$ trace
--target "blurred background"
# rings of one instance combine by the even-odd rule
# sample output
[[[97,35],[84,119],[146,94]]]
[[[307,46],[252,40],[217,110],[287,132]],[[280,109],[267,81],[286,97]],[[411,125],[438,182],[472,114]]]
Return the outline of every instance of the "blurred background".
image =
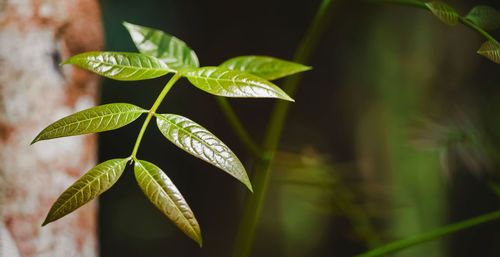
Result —
[[[312,55],[312,70],[305,73],[286,122],[272,171],[271,180],[258,228],[252,256],[272,257],[352,256],[385,243],[495,210],[499,207],[499,197],[494,191],[498,176],[500,150],[499,115],[500,103],[499,66],[475,53],[485,38],[463,25],[447,26],[427,11],[408,7],[365,3],[356,1],[344,1],[328,13],[333,19]],[[201,249],[152,206],[137,186],[130,166],[116,185],[100,198],[99,207],[100,256],[218,256],[230,256],[248,190],[244,186],[223,172],[177,148],[150,125],[137,157],[154,163],[163,169],[181,191],[193,210],[201,226],[204,245]],[[241,55],[265,55],[291,60],[321,1],[273,1],[267,0],[241,1],[223,0],[201,1],[147,0],[140,1],[124,0],[120,1],[100,0],[107,51],[137,51],[121,21],[160,29],[185,41],[197,54],[202,66],[217,65],[230,58]],[[212,96],[197,89],[183,79],[172,89],[158,111],[164,113],[176,113],[194,120],[214,133],[238,155],[249,172],[256,162],[235,135]],[[500,256],[500,222],[493,222],[403,251],[393,256]],[[149,109],[168,78],[136,82],[121,82],[102,78],[100,103],[127,102]],[[230,99],[231,104],[254,139],[260,142],[265,132],[275,99]],[[128,156],[144,118],[126,127],[99,135],[99,161]],[[456,0],[449,3],[463,16],[474,6],[485,3],[500,10],[498,1],[475,1]]]

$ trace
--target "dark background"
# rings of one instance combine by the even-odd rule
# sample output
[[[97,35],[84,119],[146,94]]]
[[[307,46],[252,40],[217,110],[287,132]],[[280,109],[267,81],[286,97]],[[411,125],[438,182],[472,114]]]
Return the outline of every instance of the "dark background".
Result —
[[[461,24],[453,27],[443,24],[429,12],[408,7],[371,4],[354,1],[345,2],[330,12],[333,19],[309,62],[313,69],[305,74],[286,123],[273,173],[273,177],[256,239],[253,256],[351,256],[383,243],[497,209],[500,201],[487,184],[496,182],[499,144],[499,66],[475,53],[485,38]],[[193,210],[201,226],[204,245],[201,249],[150,204],[137,185],[130,166],[118,183],[100,198],[100,256],[230,256],[247,190],[244,186],[223,172],[176,148],[151,124],[145,134],[138,156],[161,167],[181,191]],[[232,57],[242,55],[266,55],[291,60],[321,1],[245,1],[101,0],[106,37],[106,51],[136,51],[121,21],[160,29],[185,41],[197,54],[202,66],[217,65]],[[179,114],[190,118],[213,132],[235,152],[249,171],[255,162],[232,131],[212,96],[197,89],[182,78],[169,93],[157,112]],[[499,256],[500,223],[493,222],[402,253],[396,256]],[[169,77],[135,82],[122,82],[103,79],[100,103],[127,102],[149,109]],[[253,137],[259,141],[263,137],[275,99],[230,99],[236,112]],[[99,161],[129,156],[144,117],[121,130],[100,134]],[[497,1],[452,1],[451,5],[463,16],[474,6],[483,3],[499,8]]]

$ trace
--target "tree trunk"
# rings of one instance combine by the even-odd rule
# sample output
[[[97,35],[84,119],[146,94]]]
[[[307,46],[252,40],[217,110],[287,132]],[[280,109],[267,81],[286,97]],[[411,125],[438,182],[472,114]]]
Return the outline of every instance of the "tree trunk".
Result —
[[[31,140],[45,127],[56,120],[73,112],[94,106],[97,91],[98,77],[80,69],[69,66],[57,66],[61,61],[75,54],[100,49],[103,45],[101,20],[99,7],[96,0],[0,0],[0,222],[0,257],[33,256],[61,257],[72,256],[97,256],[96,225],[96,206],[95,201],[81,208],[74,213],[44,227],[40,227],[51,206],[61,193],[85,172],[95,165],[96,157],[96,137],[91,135],[38,142],[30,147]]]

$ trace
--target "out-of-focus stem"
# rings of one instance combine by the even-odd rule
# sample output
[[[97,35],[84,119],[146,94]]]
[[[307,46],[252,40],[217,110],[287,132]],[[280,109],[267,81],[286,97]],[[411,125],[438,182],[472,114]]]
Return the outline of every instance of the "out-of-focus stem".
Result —
[[[254,193],[248,196],[240,225],[238,231],[235,243],[233,257],[248,257],[251,252],[261,210],[268,186],[272,162],[290,106],[288,102],[282,101],[277,101],[272,112],[269,126],[265,135],[262,148],[267,158],[257,161],[252,173],[253,177]],[[306,34],[299,45],[294,56],[294,61],[304,64],[308,62],[320,38],[328,24],[331,17],[328,14],[334,0],[323,0]],[[283,90],[292,98],[303,76],[299,74],[288,78],[284,81]]]
[[[224,97],[216,96],[216,100],[233,129],[236,134],[245,147],[256,157],[261,159],[265,157],[262,150],[260,148],[251,137],[250,135],[241,122],[232,108],[228,100]]]
[[[460,222],[450,225],[439,228],[432,231],[420,234],[415,235],[411,237],[390,243],[357,256],[355,257],[374,257],[383,255],[395,252],[416,245],[429,241],[437,239],[443,236],[463,230],[474,226],[495,220],[500,219],[500,211],[496,211],[476,217]]]

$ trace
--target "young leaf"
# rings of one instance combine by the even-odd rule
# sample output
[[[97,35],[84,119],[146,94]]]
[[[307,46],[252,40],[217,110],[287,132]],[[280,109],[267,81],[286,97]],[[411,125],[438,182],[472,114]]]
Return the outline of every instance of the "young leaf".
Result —
[[[295,101],[278,87],[269,81],[248,73],[217,67],[202,67],[200,68],[190,68],[182,71],[182,75],[188,78],[191,83],[200,89],[209,93],[216,95],[228,97],[250,97],[273,98],[277,98],[294,102]]]
[[[446,3],[441,1],[432,1],[427,3],[426,4],[426,5],[433,14],[443,22],[446,24],[451,25],[455,25],[457,24],[459,20],[459,16],[457,12],[450,6]]]
[[[500,25],[500,12],[489,6],[481,5],[475,7],[469,12],[465,18],[469,20],[481,28],[487,30],[492,30],[497,29]]]
[[[141,160],[136,160],[134,170],[135,176],[138,183],[144,193],[154,205],[170,219],[188,236],[198,243],[201,248],[202,242],[200,228],[196,219],[192,211],[180,192],[162,170],[154,164]]]
[[[185,151],[223,170],[243,183],[252,191],[252,187],[244,167],[234,153],[219,139],[203,127],[187,118],[173,114],[154,114],[157,118],[157,123],[158,127],[164,136],[170,141]]]
[[[188,47],[183,41],[162,31],[125,22],[123,24],[129,32],[137,48],[141,53],[158,58],[167,64],[172,69],[178,70],[184,67],[199,67],[199,62],[195,52]]]
[[[309,70],[312,68],[309,66],[307,66],[297,63],[266,56],[241,56],[239,57],[232,58],[219,65],[219,67],[227,68],[233,70],[237,70],[249,73],[268,80],[273,80],[288,76],[297,73]]]
[[[492,61],[496,63],[500,63],[500,46],[498,43],[491,41],[485,41],[487,42],[483,43],[477,53],[484,56]]]
[[[72,185],[62,193],[60,197],[56,201],[51,208],[45,220],[42,225],[43,226],[60,218],[72,212],[98,196],[107,190],[119,179],[125,168],[126,164],[129,159],[112,159],[98,165],[91,169]]]
[[[129,81],[150,79],[162,76],[170,72],[176,72],[160,60],[154,57],[138,53],[112,52],[88,52],[73,56],[61,64],[73,64],[101,75],[116,80]]]
[[[124,126],[134,121],[143,113],[147,111],[135,105],[124,103],[113,103],[99,106],[84,110],[63,118],[51,124],[38,134],[31,144],[33,144],[38,141],[62,137],[93,133],[116,129]]]

